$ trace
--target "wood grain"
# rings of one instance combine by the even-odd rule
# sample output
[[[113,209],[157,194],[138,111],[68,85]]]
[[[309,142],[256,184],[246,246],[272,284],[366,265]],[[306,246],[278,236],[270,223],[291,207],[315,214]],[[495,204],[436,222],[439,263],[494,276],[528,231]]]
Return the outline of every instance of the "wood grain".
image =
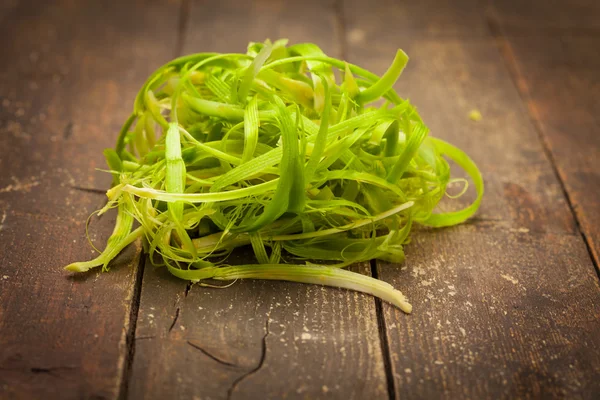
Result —
[[[128,348],[126,343],[139,261],[139,247],[133,245],[113,262],[111,273],[70,276],[61,269],[65,264],[94,256],[85,238],[85,219],[105,201],[102,192],[110,185],[110,175],[94,170],[105,166],[101,150],[113,145],[120,125],[131,108],[129,100],[150,71],[147,66],[171,58],[170,47],[175,38],[178,10],[175,3],[141,2],[106,6],[100,3],[61,1],[10,1],[2,6],[0,40],[3,55],[0,61],[0,149],[0,276],[0,399],[66,398],[114,399],[119,396]],[[107,216],[92,224],[92,238],[98,246],[103,246],[112,229],[115,216]],[[159,18],[165,33],[152,27]],[[99,193],[88,189],[103,189]]]
[[[416,104],[433,135],[447,139],[472,155],[482,170],[486,183],[486,195],[480,212],[470,223],[446,230],[420,230],[413,235],[414,240],[407,248],[407,262],[401,266],[378,263],[378,276],[404,291],[415,306],[412,316],[403,315],[387,305],[383,306],[396,398],[594,398],[600,390],[597,383],[599,356],[597,339],[600,328],[598,318],[600,289],[595,271],[549,158],[491,35],[485,32],[465,37],[449,27],[445,35],[418,28],[401,35],[403,27],[393,28],[396,15],[352,1],[345,4],[344,13],[348,31],[372,32],[364,37],[376,38],[380,26],[388,27],[385,42],[354,42],[348,49],[349,59],[382,73],[397,48],[404,48],[411,60],[397,86],[400,94]],[[479,27],[485,22],[483,8],[480,13],[464,11],[448,14],[453,24]],[[412,17],[418,21],[428,16],[427,7],[414,5]],[[468,119],[471,109],[480,109],[484,119],[477,123]],[[457,8],[467,8],[466,2],[460,2]]]
[[[600,68],[600,36],[587,31],[577,35],[551,29],[537,19],[530,25],[537,28],[537,34],[523,34],[519,27],[509,23],[510,19],[504,9],[496,10],[498,40],[501,51],[523,97],[550,156],[553,160],[578,221],[597,265],[600,261],[600,175],[596,167],[600,154],[600,137],[598,133],[600,106],[600,79],[597,72]],[[600,17],[600,9],[590,1],[587,8],[578,3],[580,7],[570,11],[582,16],[581,28],[595,28]],[[593,21],[586,19],[586,15],[596,15]]]
[[[597,35],[600,31],[600,3],[593,0],[572,0],[567,3],[559,0],[528,0],[524,1],[514,0],[490,0],[485,12],[489,17],[500,23],[514,35],[523,36],[536,36],[549,38],[548,33],[561,34],[570,36],[589,35]]]
[[[467,38],[480,37],[487,34],[487,26],[485,20],[481,18],[483,11],[479,0],[426,0],[409,2],[405,1],[381,0],[374,2],[351,0],[344,0],[339,3],[343,5],[340,13],[346,23],[346,36],[347,46],[351,48],[356,45],[367,44],[371,51],[379,54],[381,49],[387,51],[388,44],[403,40],[408,41],[415,35],[425,36],[442,40],[446,38]]]
[[[226,289],[203,288],[198,286],[186,287],[186,283],[177,280],[163,270],[146,270],[136,333],[136,348],[129,398],[214,398],[300,398],[345,397],[358,399],[387,397],[384,371],[373,299],[368,296],[348,291],[291,283],[260,281],[241,281]],[[360,272],[369,273],[371,268],[363,266]]]
[[[597,2],[483,1],[474,0],[405,2],[325,1],[285,2],[276,0],[200,2],[143,0],[121,3],[9,0],[0,5],[0,173],[0,399],[252,398],[597,398],[600,393],[600,285],[581,232],[597,263],[600,250],[600,179],[595,167],[598,156],[599,11]],[[377,264],[377,275],[406,293],[416,308],[410,317],[366,295],[336,289],[281,282],[244,281],[222,290],[189,285],[159,269],[145,268],[135,338],[135,356],[129,372],[131,342],[141,270],[139,245],[130,247],[112,264],[112,273],[69,277],[59,268],[71,261],[92,257],[83,232],[85,218],[102,204],[111,177],[94,169],[104,167],[101,149],[112,146],[137,90],[152,70],[181,52],[244,51],[247,42],[283,37],[295,42],[317,42],[329,55],[343,56],[382,74],[399,46],[412,58],[397,88],[417,106],[433,133],[465,149],[479,163],[486,181],[486,196],[479,214],[468,224],[445,230],[418,229],[407,249],[407,262],[402,265]],[[109,215],[92,224],[92,241],[103,246],[114,221]],[[481,111],[484,119],[476,124],[467,118],[473,108]],[[473,197],[471,192],[461,200],[443,203],[442,208],[456,207]],[[370,265],[354,266],[355,270],[369,275]],[[248,261],[249,253],[237,252],[237,261]]]
[[[526,398],[595,398],[600,391],[600,385],[596,377],[600,374],[599,299],[600,288],[585,247],[580,238],[574,235],[493,232],[462,232],[456,228],[415,235],[413,243],[407,247],[407,260],[399,273],[397,265],[379,265],[380,275],[387,281],[404,289],[415,307],[414,314],[408,318],[389,306],[384,308],[398,398],[418,399],[431,398],[499,399]]]
[[[197,399],[254,398],[268,399],[291,398],[342,398],[355,399],[388,397],[387,387],[374,298],[348,291],[285,282],[241,281],[224,290],[191,286],[170,276],[167,271],[146,268],[136,333],[135,354],[129,392],[129,398],[162,399],[167,397]],[[250,41],[288,37],[292,43],[308,41],[318,43],[328,54],[339,55],[333,2],[296,2],[268,1],[246,2],[222,1],[211,5],[193,3],[189,15],[190,21],[184,43],[184,53],[204,51],[243,52]],[[242,251],[227,262],[248,262],[252,257]],[[357,270],[370,275],[370,265],[363,265]]]

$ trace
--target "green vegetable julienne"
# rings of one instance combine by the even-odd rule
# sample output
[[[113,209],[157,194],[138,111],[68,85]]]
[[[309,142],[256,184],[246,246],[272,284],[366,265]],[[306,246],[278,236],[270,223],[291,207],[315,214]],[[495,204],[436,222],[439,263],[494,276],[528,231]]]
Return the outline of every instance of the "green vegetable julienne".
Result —
[[[477,212],[483,193],[483,180],[475,163],[459,149],[439,139],[427,137],[428,130],[414,107],[392,89],[409,59],[400,49],[389,69],[381,78],[355,65],[328,57],[314,44],[287,45],[287,41],[249,43],[247,54],[201,53],[176,59],[155,71],[136,96],[133,113],[125,122],[114,149],[104,151],[114,178],[114,187],[107,192],[109,202],[102,212],[114,206],[119,210],[114,230],[104,251],[95,260],[70,264],[66,270],[82,272],[101,265],[105,271],[109,262],[126,246],[142,236],[153,263],[166,266],[173,275],[199,283],[206,279],[229,280],[244,278],[285,280],[341,287],[373,294],[409,313],[412,308],[401,293],[386,283],[342,269],[353,263],[377,259],[400,263],[404,259],[403,246],[407,241],[413,223],[440,228],[461,223]],[[450,167],[443,155],[454,161],[470,175],[478,194],[475,202],[463,210],[445,213],[433,213],[450,181]],[[222,265],[223,258],[240,246],[251,246],[259,264],[236,266]]]

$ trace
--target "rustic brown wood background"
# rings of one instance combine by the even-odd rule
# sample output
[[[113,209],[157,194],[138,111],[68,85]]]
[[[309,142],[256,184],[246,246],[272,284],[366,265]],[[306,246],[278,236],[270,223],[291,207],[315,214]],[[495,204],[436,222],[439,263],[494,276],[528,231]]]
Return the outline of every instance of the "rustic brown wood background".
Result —
[[[593,0],[561,1],[478,0],[370,1],[361,0],[245,1],[140,0],[136,1],[4,0],[0,8],[0,399],[289,399],[600,398],[600,286],[597,268],[600,252],[600,2]],[[397,48],[403,48],[412,59],[396,88],[418,106],[434,135],[448,139],[471,154],[483,171],[488,190],[479,214],[470,223],[450,229],[415,231],[404,265],[356,265],[355,270],[382,278],[407,293],[415,308],[410,317],[369,296],[341,290],[281,282],[245,281],[224,291],[190,286],[149,265],[137,246],[130,247],[113,263],[111,273],[69,276],[60,267],[92,255],[85,237],[85,219],[101,205],[111,178],[95,169],[104,167],[101,149],[111,146],[139,88],[150,71],[180,54],[204,51],[244,51],[247,41],[270,38],[317,42],[329,55],[345,58],[381,74]],[[110,216],[94,222],[92,240],[102,246],[112,228]],[[469,110],[480,109],[484,119],[476,124],[468,119]]]

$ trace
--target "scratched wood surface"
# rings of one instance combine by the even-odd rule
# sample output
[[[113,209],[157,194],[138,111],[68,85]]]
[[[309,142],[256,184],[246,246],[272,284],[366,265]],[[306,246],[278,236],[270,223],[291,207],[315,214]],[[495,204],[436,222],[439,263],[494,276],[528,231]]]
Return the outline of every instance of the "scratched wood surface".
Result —
[[[129,332],[132,299],[136,296],[136,276],[140,249],[133,245],[115,261],[111,274],[92,273],[71,278],[61,268],[68,263],[93,256],[85,238],[85,219],[103,204],[103,190],[110,184],[110,176],[94,170],[105,166],[101,150],[113,145],[119,126],[131,108],[121,99],[131,99],[150,71],[149,66],[168,60],[173,54],[169,52],[175,40],[179,9],[175,3],[168,7],[159,2],[152,4],[123,4],[118,8],[104,7],[99,3],[58,1],[2,1],[0,28],[0,103],[0,358],[0,399],[115,399],[119,394],[128,353],[127,336]],[[108,216],[93,224],[93,240],[102,247],[113,228],[114,219]],[[165,32],[151,28],[159,18]],[[104,189],[96,194],[90,188]]]
[[[161,399],[169,397],[209,399],[292,398],[319,398],[326,397],[356,399],[387,397],[387,385],[374,298],[347,291],[291,283],[241,281],[226,289],[202,288],[168,277],[169,273],[146,266],[136,332],[135,353],[129,391],[130,398]],[[234,1],[222,1],[209,7],[194,2],[189,11],[189,23],[185,32],[183,53],[205,51],[244,52],[249,40],[276,39],[285,36],[293,42],[318,42],[326,53],[339,56],[334,4],[330,2],[312,1],[291,4],[280,1],[245,3]],[[370,275],[370,265],[364,265],[354,269]],[[248,257],[238,253],[238,262],[248,262]]]
[[[251,2],[143,1],[116,3],[12,0],[0,3],[0,131],[0,385],[0,398],[192,399],[251,398],[597,398],[600,394],[600,285],[590,252],[598,263],[600,182],[593,167],[598,156],[598,2],[579,0],[570,3],[529,1],[430,0],[411,2],[342,0],[297,2],[263,0]],[[486,181],[486,198],[476,218],[468,224],[445,230],[416,229],[404,265],[355,266],[354,270],[379,276],[408,294],[415,312],[409,317],[378,300],[347,291],[288,283],[247,281],[222,290],[189,285],[146,263],[137,245],[126,250],[113,265],[111,273],[72,278],[60,266],[92,255],[83,235],[85,218],[102,204],[110,178],[94,169],[104,167],[101,150],[112,145],[137,89],[152,70],[178,54],[202,51],[243,51],[247,42],[267,37],[316,42],[333,56],[346,58],[381,74],[399,46],[412,58],[396,88],[416,105],[435,136],[443,137],[467,151],[480,166]],[[93,241],[103,246],[114,220],[109,217],[93,222]],[[481,110],[484,119],[476,124],[467,118],[472,108]],[[473,197],[471,193],[455,203],[463,204]]]
[[[378,276],[404,290],[416,307],[410,318],[385,304],[383,309],[394,384],[394,395],[398,398],[552,398],[593,397],[599,393],[600,331],[600,287],[590,256],[578,231],[561,185],[501,56],[481,8],[475,2],[463,1],[439,18],[431,17],[423,3],[399,6],[381,2],[376,6],[355,0],[344,7],[349,59],[383,73],[389,60],[383,56],[403,47],[413,59],[396,87],[416,104],[435,135],[449,140],[474,156],[486,179],[487,194],[477,218],[468,224],[450,229],[415,232],[413,243],[407,246],[407,262],[402,266],[378,263]],[[396,15],[387,11],[394,7],[410,16],[416,26],[393,28]],[[484,119],[477,123],[468,120],[470,109],[480,109]],[[376,42],[382,25],[387,27],[386,41]]]

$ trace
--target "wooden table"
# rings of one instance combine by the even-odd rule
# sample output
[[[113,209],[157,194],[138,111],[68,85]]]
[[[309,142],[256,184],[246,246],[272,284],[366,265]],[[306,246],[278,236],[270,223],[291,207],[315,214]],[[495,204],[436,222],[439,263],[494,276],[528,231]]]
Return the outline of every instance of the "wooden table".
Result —
[[[562,1],[326,1],[209,1],[167,0],[118,2],[8,0],[0,5],[0,292],[0,399],[239,399],[526,398],[598,398],[600,394],[600,287],[597,271],[600,254],[600,117],[600,3],[594,0]],[[95,169],[105,167],[101,149],[112,146],[137,91],[150,72],[176,55],[204,51],[244,51],[247,41],[267,38],[317,42],[328,54],[353,61],[381,74],[400,47],[412,58],[396,89],[417,105],[434,135],[449,140],[471,154],[483,171],[487,192],[478,215],[470,223],[450,229],[415,231],[404,265],[373,264],[353,268],[392,283],[409,297],[415,308],[410,316],[372,297],[342,290],[282,282],[243,281],[223,291],[192,286],[152,267],[140,254],[140,244],[129,247],[112,265],[112,272],[70,276],[60,267],[93,256],[85,237],[85,218],[102,204],[111,177]],[[102,246],[115,220],[107,216],[93,223],[92,240]],[[480,109],[484,119],[476,123],[467,118],[471,109]]]

